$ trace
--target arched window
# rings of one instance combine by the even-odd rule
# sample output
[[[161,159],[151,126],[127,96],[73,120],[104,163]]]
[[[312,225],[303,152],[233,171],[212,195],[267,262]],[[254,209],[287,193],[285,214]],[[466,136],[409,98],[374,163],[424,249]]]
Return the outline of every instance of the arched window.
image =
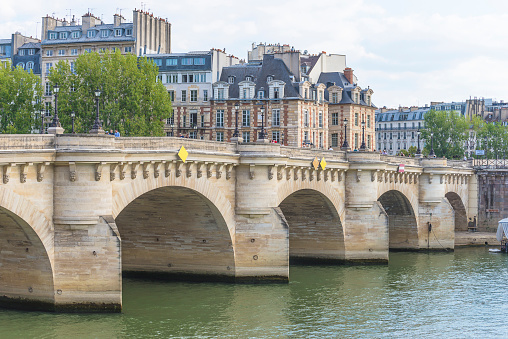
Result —
[[[28,63],[27,61],[26,68],[28,70],[32,70],[34,65],[34,63],[30,61]]]
[[[25,66],[23,62],[21,62],[17,64],[17,67],[20,67],[24,69]]]

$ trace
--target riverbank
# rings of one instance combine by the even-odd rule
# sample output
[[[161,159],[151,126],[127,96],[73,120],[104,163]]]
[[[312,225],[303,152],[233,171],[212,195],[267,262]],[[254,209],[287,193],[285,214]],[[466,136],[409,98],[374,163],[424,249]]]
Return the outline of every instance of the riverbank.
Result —
[[[500,246],[500,242],[496,238],[496,233],[488,232],[455,232],[455,247],[472,246],[483,246],[487,245],[492,246]]]

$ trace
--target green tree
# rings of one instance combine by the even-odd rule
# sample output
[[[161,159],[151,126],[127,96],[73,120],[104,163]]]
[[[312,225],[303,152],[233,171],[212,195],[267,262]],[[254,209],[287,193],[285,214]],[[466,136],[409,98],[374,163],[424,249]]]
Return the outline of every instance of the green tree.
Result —
[[[32,133],[34,129],[38,127],[39,116],[42,110],[42,87],[40,78],[32,73],[32,71],[28,72],[24,70],[20,67],[12,68],[10,63],[0,63],[0,133],[11,134],[25,134]]]
[[[461,158],[464,156],[464,148],[465,142],[469,137],[471,122],[455,111],[438,111],[430,110],[425,116],[425,127],[422,131],[422,138],[427,141],[424,150],[424,154],[428,154],[430,152],[431,144],[431,133],[433,133],[433,148],[436,156],[441,157],[452,158],[456,157]]]
[[[508,153],[508,128],[500,123],[496,122],[488,123],[484,122],[479,124],[479,128],[477,134],[477,149],[481,149],[485,150],[485,154],[487,158],[492,159],[505,157]]]
[[[68,63],[60,61],[49,75],[50,82],[59,84],[58,104],[59,116],[63,128],[68,132],[71,127],[70,113],[75,111],[75,130],[79,133],[87,133],[91,128],[94,122],[96,114],[96,102],[95,92],[98,88],[101,92],[99,99],[100,117],[104,130],[118,129],[123,136],[163,136],[164,120],[171,116],[171,102],[168,94],[161,82],[157,81],[158,68],[152,61],[145,58],[138,58],[132,54],[122,55],[118,49],[116,52],[94,53],[86,53],[77,58],[72,72]]]

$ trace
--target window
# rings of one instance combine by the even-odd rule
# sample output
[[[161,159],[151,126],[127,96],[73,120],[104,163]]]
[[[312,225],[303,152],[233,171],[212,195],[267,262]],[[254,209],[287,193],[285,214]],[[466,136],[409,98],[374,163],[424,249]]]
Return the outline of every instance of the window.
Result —
[[[219,100],[223,100],[224,98],[224,88],[218,88],[217,93],[217,99]]]
[[[122,34],[122,30],[120,29],[115,29],[115,36],[121,36]]]
[[[324,144],[323,134],[321,131],[319,134],[319,147],[322,148],[323,148]]]
[[[59,49],[58,54],[60,56],[64,56],[65,54],[65,49]]]
[[[57,39],[57,33],[54,32],[50,32],[49,35],[49,39],[52,40]]]
[[[156,66],[162,66],[162,59],[152,59]]]
[[[130,28],[126,29],[126,36],[132,36],[132,30],[133,29]]]
[[[338,103],[338,93],[334,92],[333,94],[332,92],[332,103]]]
[[[194,58],[193,63],[194,61],[194,65],[205,65],[205,58]]]
[[[90,48],[85,48],[85,52],[87,53],[91,53],[92,51],[92,49]]]
[[[354,138],[354,149],[358,149],[358,133],[355,133]]]
[[[67,32],[60,32],[59,37],[59,39],[67,39]]]
[[[334,147],[338,147],[338,133],[333,133],[331,136],[331,146]]]
[[[25,67],[25,66],[23,62],[21,62],[17,64],[17,67],[21,67],[23,70]]]
[[[222,110],[217,110],[216,115],[216,127],[224,127],[224,110],[220,109]]]
[[[250,99],[250,92],[249,88],[243,88],[242,91],[242,99]]]
[[[201,127],[204,128],[205,126],[205,116],[203,115],[201,115]]]
[[[46,118],[47,116],[51,116],[51,102],[45,102],[45,114]]]
[[[175,92],[173,90],[169,90],[168,93],[169,96],[171,101],[173,102],[174,100],[174,94]]]
[[[34,55],[35,53],[35,49],[29,49],[28,51],[28,55]]]
[[[53,50],[47,50],[46,52],[46,56],[50,57],[53,56]]]
[[[228,83],[230,84],[234,84],[235,80],[235,77],[233,76],[229,76],[228,79]]]
[[[258,90],[258,98],[260,99],[264,99],[264,91],[260,90],[259,92]]]
[[[72,38],[76,39],[80,37],[80,32],[78,31],[73,31],[71,35]]]
[[[245,81],[250,81],[251,82],[252,81],[252,77],[250,76],[246,76],[245,79]]]
[[[193,75],[194,74],[182,74],[182,83],[192,83],[194,78]]]
[[[308,111],[306,108],[304,111],[304,127],[309,127],[309,118]]]
[[[46,82],[45,85],[45,95],[47,96],[51,96],[52,94],[52,87],[50,82]]]
[[[355,93],[355,103],[359,103],[359,98],[358,93]]]
[[[308,93],[308,88],[305,88],[304,93],[304,98],[307,99],[309,98]]]
[[[250,132],[242,132],[242,137],[245,143],[246,142],[250,142]]]
[[[162,77],[164,76],[161,75],[157,75],[157,82],[162,82],[163,81]]]
[[[70,69],[72,73],[75,73],[75,62],[71,62],[70,65]]]
[[[25,54],[25,50],[24,49],[20,49],[18,53],[20,56],[24,56]]]
[[[338,120],[339,120],[338,115],[340,114],[336,113],[332,113],[332,124],[333,126],[337,126],[339,125]]]
[[[319,128],[322,128],[323,126],[323,112],[321,111],[319,111],[319,116],[318,114],[319,118],[318,118],[319,120]]]
[[[267,81],[266,79],[267,83],[268,83],[272,81],[273,81],[273,76],[267,76]]]
[[[26,67],[27,70],[32,70],[34,66],[34,63],[32,61],[28,61],[30,62],[27,62]]]
[[[273,109],[272,112],[272,126],[280,126],[280,109]]]
[[[280,89],[279,87],[275,87],[273,88],[274,92],[274,97],[272,98],[276,99],[280,98]]]
[[[107,30],[101,30],[101,37],[108,37],[109,35],[109,31]]]
[[[52,67],[52,63],[46,63],[46,73],[50,73]]]
[[[367,115],[367,128],[368,128],[372,127],[370,126],[371,124],[371,116],[369,115]]]
[[[304,131],[304,138],[303,143],[306,144],[310,143],[308,131]]]
[[[87,36],[88,38],[92,38],[95,37],[96,32],[93,30],[88,30],[87,32]]]
[[[125,47],[124,50],[125,53],[131,53],[132,51],[132,47]]]
[[[223,142],[224,140],[224,132],[217,132],[216,135],[216,141]]]
[[[104,53],[106,50],[106,48],[100,48],[99,51],[99,53]]]
[[[193,65],[193,58],[182,58],[181,61],[181,65]]]
[[[76,49],[71,49],[71,55],[77,55],[78,54],[78,50]]]
[[[370,149],[371,147],[371,135],[367,135],[367,148]]]
[[[243,110],[242,115],[242,126],[245,127],[249,127],[250,125],[250,110]]]
[[[187,92],[186,90],[182,90],[181,93],[181,100],[182,102],[186,102],[187,100]]]
[[[167,77],[167,83],[177,83],[178,81],[178,75],[176,74],[168,74]]]
[[[206,82],[206,73],[201,73],[200,76],[200,82]]]
[[[203,101],[207,102],[208,100],[208,90],[203,90]]]
[[[198,96],[198,91],[196,90],[190,90],[190,101],[193,102],[197,102]]]
[[[355,113],[354,122],[355,126],[358,126],[358,113]]]
[[[183,127],[186,127],[186,118],[188,117],[184,116],[182,118]]]
[[[277,142],[275,143],[280,143],[280,131],[272,131],[272,141]]]
[[[177,59],[175,58],[169,58],[167,59],[166,60],[166,66],[176,66],[177,64]]]

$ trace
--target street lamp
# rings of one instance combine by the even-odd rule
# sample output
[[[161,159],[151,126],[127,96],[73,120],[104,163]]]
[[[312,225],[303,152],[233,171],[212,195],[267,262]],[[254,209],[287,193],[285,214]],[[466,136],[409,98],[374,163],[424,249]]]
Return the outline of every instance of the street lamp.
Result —
[[[416,153],[417,154],[421,154],[420,143],[420,138],[421,132],[419,128],[417,131],[417,143],[418,147]]]
[[[258,135],[258,139],[262,140],[265,139],[264,122],[264,117],[265,109],[263,104],[260,109],[262,118],[262,128]]]
[[[360,151],[366,151],[365,138],[365,121],[363,121],[361,122],[362,128],[362,143],[360,147]]]
[[[99,100],[101,93],[100,89],[98,88],[97,88],[94,93],[96,98],[96,117],[94,123],[94,124],[90,133],[97,134],[103,134],[104,132],[102,128],[102,125],[99,119]]]
[[[343,122],[344,122],[344,126],[345,130],[344,135],[344,140],[343,144],[341,148],[346,151],[350,148],[347,139],[347,128],[348,120],[346,117]]]
[[[171,123],[170,128],[171,126],[171,136],[174,137],[174,125],[175,127],[174,123]]]
[[[41,125],[40,134],[44,134],[44,120],[45,112],[41,112]]]
[[[487,142],[488,140],[487,136],[484,136],[484,156],[486,160],[487,158]]]
[[[57,104],[59,88],[58,84],[55,84],[53,90],[54,90],[55,98],[55,113],[53,117],[53,119],[50,125],[50,127],[61,127],[61,125],[58,116],[58,111]]]
[[[236,102],[234,107],[235,109],[235,130],[233,134],[233,137],[239,137],[238,122],[238,115],[239,107],[240,107],[238,102]]]
[[[431,138],[431,149],[429,155],[429,157],[435,157],[435,153],[433,147],[433,134],[435,133],[431,132],[430,134]]]
[[[73,111],[71,112],[72,126],[72,134],[76,133],[75,132],[75,112]]]

